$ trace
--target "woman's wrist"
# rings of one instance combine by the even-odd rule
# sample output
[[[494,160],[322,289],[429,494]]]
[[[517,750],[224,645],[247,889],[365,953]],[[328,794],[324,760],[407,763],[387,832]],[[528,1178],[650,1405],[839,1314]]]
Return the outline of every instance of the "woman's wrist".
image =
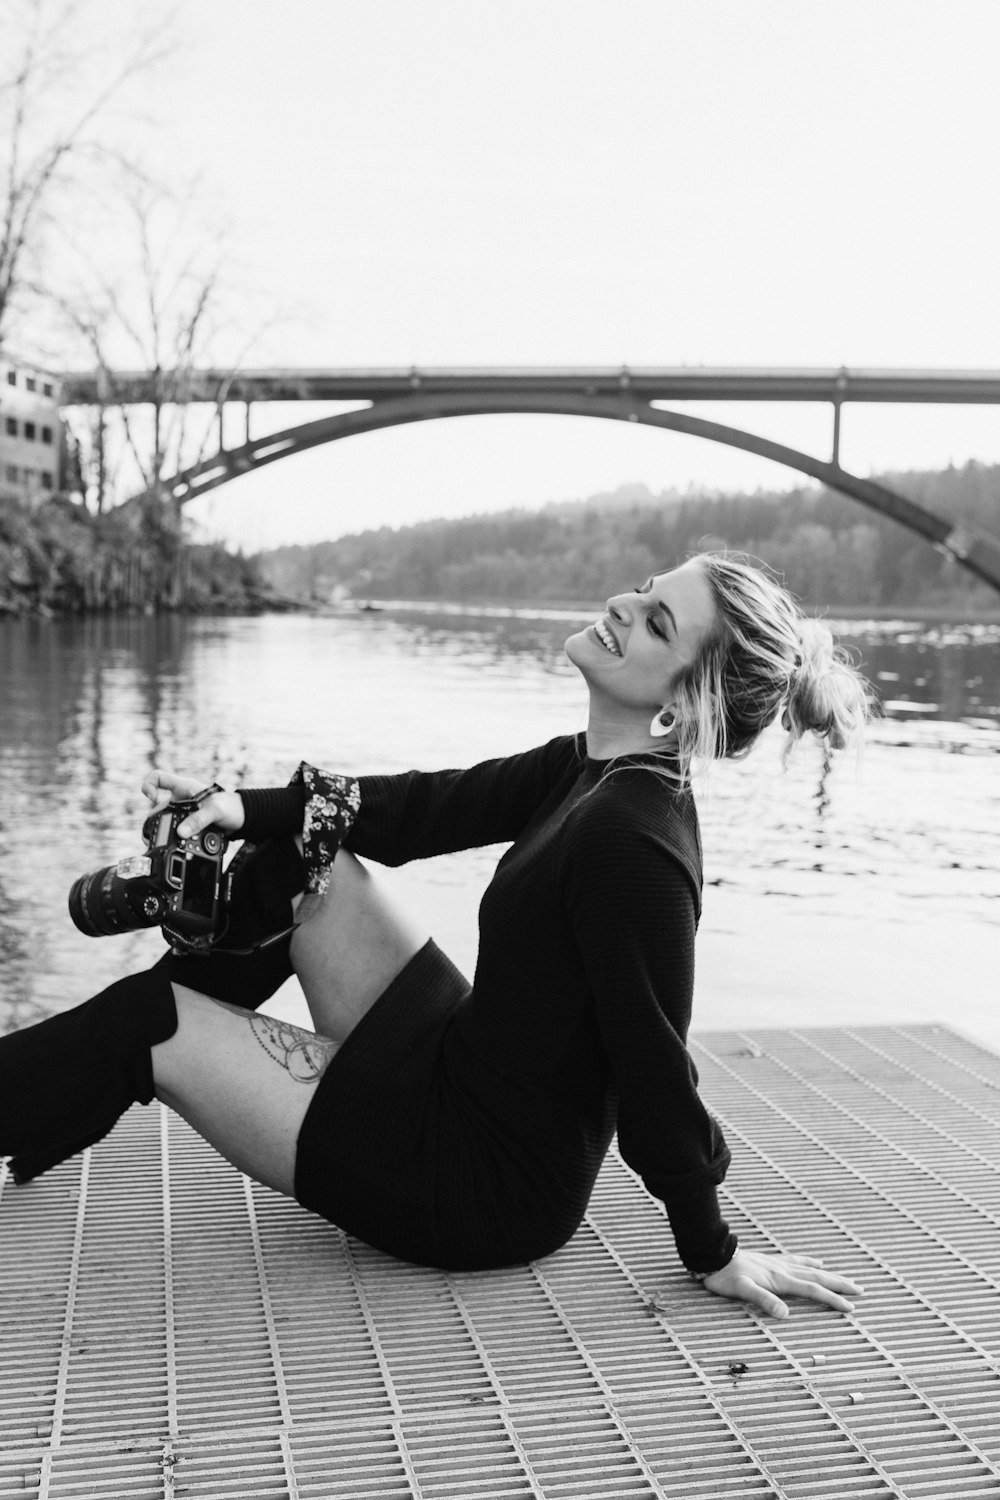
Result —
[[[257,843],[267,838],[298,833],[302,831],[304,815],[305,795],[301,783],[277,788],[253,789],[241,789],[239,794],[243,804],[244,820],[240,835],[244,840]]]
[[[703,1283],[707,1278],[728,1267],[732,1262],[739,1250],[739,1243],[734,1235],[730,1235],[731,1246],[727,1246],[727,1252],[718,1265],[712,1266],[708,1269],[697,1269],[691,1266],[686,1266],[689,1275],[696,1281]]]
[[[710,1274],[726,1265],[735,1253],[737,1241],[721,1211],[717,1187],[709,1182],[677,1201],[665,1203],[678,1256],[685,1267],[699,1273]]]

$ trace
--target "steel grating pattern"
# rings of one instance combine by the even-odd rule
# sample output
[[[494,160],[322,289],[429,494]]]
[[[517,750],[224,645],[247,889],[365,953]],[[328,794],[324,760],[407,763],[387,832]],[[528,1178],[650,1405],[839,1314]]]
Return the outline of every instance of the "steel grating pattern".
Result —
[[[681,1500],[1000,1496],[1000,1058],[939,1026],[700,1034],[695,1045],[704,1093],[723,1122],[736,1158],[724,1192],[732,1221],[745,1244],[817,1253],[867,1287],[852,1319],[801,1303],[786,1322],[765,1321],[698,1288],[678,1269],[663,1212],[615,1155],[607,1161],[585,1226],[564,1251],[532,1266],[485,1274],[446,1274],[391,1261],[239,1175],[164,1109],[134,1110],[101,1146],[20,1190],[0,1171],[0,1497],[320,1497],[324,1500],[677,1497]]]

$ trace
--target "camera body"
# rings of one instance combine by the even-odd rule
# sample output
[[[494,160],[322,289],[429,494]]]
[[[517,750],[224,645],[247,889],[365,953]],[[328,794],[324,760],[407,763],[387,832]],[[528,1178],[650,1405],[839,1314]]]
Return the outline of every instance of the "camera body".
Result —
[[[201,798],[173,802],[146,817],[142,831],[147,851],[77,878],[69,893],[69,913],[79,930],[90,936],[108,935],[160,925],[176,953],[207,954],[222,929],[229,898],[229,880],[222,866],[228,842],[223,830],[211,825],[190,838],[180,838],[177,827],[200,806]]]

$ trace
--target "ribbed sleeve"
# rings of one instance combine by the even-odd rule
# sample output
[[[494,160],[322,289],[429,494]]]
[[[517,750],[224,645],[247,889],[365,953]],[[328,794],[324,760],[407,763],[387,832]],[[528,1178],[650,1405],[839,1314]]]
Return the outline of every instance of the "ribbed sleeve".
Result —
[[[296,783],[279,788],[253,789],[239,789],[244,811],[244,823],[238,837],[250,842],[259,843],[268,838],[302,833],[306,797],[304,785]]]
[[[600,1033],[618,1093],[618,1139],[623,1158],[643,1179],[650,1192],[665,1202],[681,1259],[694,1270],[714,1270],[727,1262],[735,1245],[721,1216],[715,1186],[723,1180],[731,1157],[718,1124],[699,1098],[697,1072],[686,1043],[693,999],[696,908],[692,886],[645,802],[626,797],[591,798],[568,824],[562,847],[563,878],[573,929],[593,991]]]
[[[391,867],[413,860],[516,839],[555,786],[582,763],[578,736],[563,736],[523,753],[478,764],[470,768],[432,772],[411,771],[400,775],[366,776],[359,779],[360,807],[346,844],[356,853]]]

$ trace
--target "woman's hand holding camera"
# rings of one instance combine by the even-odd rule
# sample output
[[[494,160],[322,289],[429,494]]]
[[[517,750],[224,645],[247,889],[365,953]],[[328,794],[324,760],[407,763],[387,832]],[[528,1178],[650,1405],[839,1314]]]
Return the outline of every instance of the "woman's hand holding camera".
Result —
[[[197,811],[189,816],[178,826],[177,833],[183,838],[191,837],[210,825],[220,828],[229,835],[237,834],[245,822],[242,799],[237,792],[213,791],[200,805]],[[153,810],[158,811],[172,802],[193,799],[210,783],[204,778],[196,778],[154,768],[151,774],[142,784],[142,793],[153,805]]]

